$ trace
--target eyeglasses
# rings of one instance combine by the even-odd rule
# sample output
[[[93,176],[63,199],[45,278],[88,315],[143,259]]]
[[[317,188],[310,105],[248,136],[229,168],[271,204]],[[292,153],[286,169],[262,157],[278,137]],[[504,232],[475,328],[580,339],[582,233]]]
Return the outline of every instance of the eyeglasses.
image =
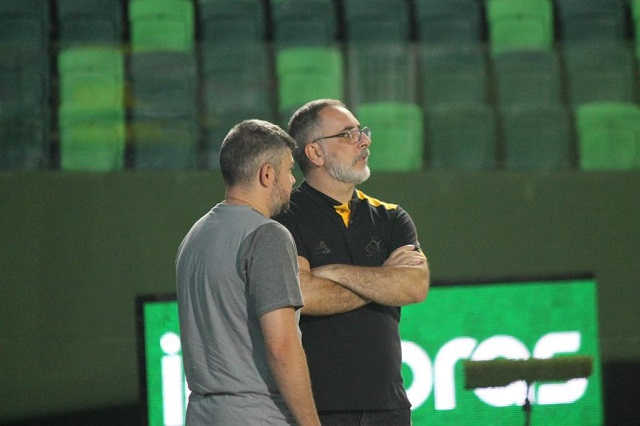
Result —
[[[320,140],[328,139],[333,138],[349,138],[351,144],[356,144],[360,142],[363,134],[369,139],[371,139],[371,131],[369,127],[364,127],[359,129],[355,128],[333,135],[317,138],[311,142],[316,142]]]

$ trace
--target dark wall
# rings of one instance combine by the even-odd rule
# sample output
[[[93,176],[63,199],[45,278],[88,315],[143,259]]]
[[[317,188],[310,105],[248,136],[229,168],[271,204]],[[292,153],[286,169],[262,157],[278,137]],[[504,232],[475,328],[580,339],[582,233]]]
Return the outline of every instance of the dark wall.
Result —
[[[139,294],[174,291],[174,257],[177,246],[193,222],[224,196],[222,178],[214,172],[84,174],[48,172],[31,174],[0,174],[0,421],[101,407],[136,404],[138,397],[138,375],[135,338],[134,297]],[[637,312],[640,301],[640,172],[572,173],[553,174],[488,173],[484,174],[437,173],[375,174],[361,189],[370,196],[403,205],[413,216],[430,263],[434,280],[595,272],[599,285],[601,348],[604,362],[619,366],[640,361],[640,317]]]

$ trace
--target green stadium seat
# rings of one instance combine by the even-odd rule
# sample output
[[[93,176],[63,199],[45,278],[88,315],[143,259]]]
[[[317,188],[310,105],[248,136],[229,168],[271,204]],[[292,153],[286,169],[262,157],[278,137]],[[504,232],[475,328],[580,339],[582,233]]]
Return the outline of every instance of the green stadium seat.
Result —
[[[86,171],[99,172],[120,170],[124,167],[125,137],[125,113],[124,108],[91,109],[81,105],[62,105],[60,109],[59,124],[60,142],[60,169],[67,171]]]
[[[194,6],[192,2],[181,0],[130,0],[129,5],[129,12],[131,47],[133,53],[149,51],[169,51],[190,52],[194,50],[195,29],[194,18]]]
[[[273,26],[274,41],[279,47],[304,46],[331,46],[337,41],[337,14],[333,0],[271,0],[271,11]]]
[[[132,167],[137,170],[152,171],[182,171],[195,169],[197,165],[197,154],[199,135],[197,121],[186,119],[158,119],[134,118],[131,123],[132,150]]]
[[[419,81],[422,105],[426,109],[442,104],[475,103],[488,103],[488,63],[485,49],[480,44],[451,47],[447,46],[436,46],[423,43],[419,50]]]
[[[344,81],[343,60],[341,51],[337,48],[306,47],[280,49],[276,54],[276,71],[278,83],[279,107],[281,118],[292,109],[300,106],[314,99],[324,98],[343,99],[344,91]]]
[[[495,113],[491,107],[486,104],[451,104],[439,105],[427,110],[426,121],[426,132],[427,170],[476,171],[495,170],[497,166],[497,145],[496,120]]]
[[[135,53],[130,56],[130,70],[129,74],[131,91],[130,112],[132,167],[139,170],[188,170],[196,167],[196,156],[199,139],[199,129],[198,84],[196,56],[193,52],[155,52]]]
[[[25,51],[47,53],[50,45],[50,4],[49,0],[0,0],[0,41],[0,54],[13,51]]]
[[[626,42],[595,43],[584,43],[577,45],[564,45],[564,62],[567,79],[567,90],[570,104],[577,106],[585,103],[609,101],[622,102],[637,102],[637,85],[635,75],[635,63],[632,51]]]
[[[50,98],[51,78],[48,53],[44,51],[22,50],[6,50],[0,49],[0,170],[31,170],[48,167],[50,150]],[[11,46],[3,45],[6,49]]]
[[[264,44],[248,44],[232,46],[201,45],[200,87],[201,87],[203,115],[208,116],[223,116],[229,113],[238,113],[266,120],[274,119],[274,103],[272,85],[272,72],[268,49]]]
[[[10,117],[0,116],[0,171],[21,171],[36,170],[46,168],[50,165],[49,157],[50,155],[50,142],[49,121],[36,118]]]
[[[5,117],[27,116],[32,117],[42,117],[49,108],[50,86],[51,86],[49,69],[35,57],[30,61],[24,56],[17,57],[10,55],[3,55],[0,59],[0,116]]]
[[[199,154],[198,165],[205,170],[219,170],[219,156],[220,148],[224,138],[234,125],[248,118],[262,118],[258,116],[254,116],[243,113],[228,112],[224,115],[215,116],[213,120],[209,121],[202,129],[202,136],[203,142]]]
[[[123,39],[124,14],[123,9],[123,2],[119,0],[57,0],[58,38],[62,46],[104,44],[116,45],[122,43]]]
[[[219,167],[218,155],[221,141],[232,126],[247,118],[256,118],[274,122],[276,118],[275,98],[272,88],[272,72],[267,47],[263,44],[247,44],[223,47],[216,44],[203,45],[201,47],[201,118],[203,137],[202,154],[200,164],[206,169],[215,169]]]
[[[503,0],[486,0],[486,9],[491,51],[495,54],[511,50],[536,49],[541,50],[551,50],[554,39],[554,18],[552,0],[529,0],[525,1]]]
[[[634,31],[635,51],[636,57],[640,62],[640,0],[631,0],[631,18],[633,22]]]
[[[559,32],[559,38],[564,43],[596,41],[608,41],[623,40],[627,32],[624,1],[618,0],[554,0],[556,7]]]
[[[158,118],[173,118],[196,117],[198,109],[198,99],[197,95],[198,83],[196,57],[195,53],[162,51],[164,52],[154,52],[134,53],[129,56],[129,74],[131,98],[129,102],[132,114],[139,117]]]
[[[75,47],[60,50],[58,61],[58,69],[60,92],[60,99],[62,104],[84,105],[88,107],[124,107],[125,81],[125,75],[124,54],[118,48],[104,47]]]
[[[504,169],[512,171],[551,171],[568,170],[573,167],[572,130],[568,112],[563,104],[516,104],[514,105],[504,105],[500,110],[500,120],[504,151]]]
[[[408,42],[410,38],[411,22],[410,24],[409,2],[393,0],[343,0],[343,12],[346,38],[349,43],[379,43]]]
[[[392,103],[417,103],[417,70],[415,50],[407,43],[382,43],[380,44],[351,44],[348,48],[347,68],[348,94],[349,104],[356,108],[360,105],[367,103],[387,102]]]
[[[533,50],[524,50],[522,51],[507,51],[493,55],[492,60],[493,64],[496,100],[500,106],[518,104],[559,104],[563,102],[563,91],[561,70],[558,56],[555,51]]]
[[[579,105],[576,110],[576,125],[578,137],[579,157],[579,162],[581,170],[627,170],[640,168],[640,106],[630,103],[602,102]]]
[[[417,104],[388,102],[361,104],[356,110],[356,114],[363,126],[369,126],[372,130],[371,154],[369,158],[369,166],[374,172],[387,171],[408,171],[421,170],[423,163],[424,135],[424,118],[422,109]]]
[[[417,38],[419,42],[431,45],[436,44],[458,45],[475,44],[481,42],[484,22],[481,7],[481,2],[474,0],[414,0]]]
[[[201,42],[206,44],[215,43],[227,46],[249,43],[263,43],[266,38],[266,14],[261,0],[198,0],[198,23]]]

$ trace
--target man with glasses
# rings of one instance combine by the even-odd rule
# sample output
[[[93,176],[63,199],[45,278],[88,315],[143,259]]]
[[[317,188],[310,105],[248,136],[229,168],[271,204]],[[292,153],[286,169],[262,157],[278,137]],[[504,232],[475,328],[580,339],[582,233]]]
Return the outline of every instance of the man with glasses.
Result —
[[[370,154],[371,130],[362,126],[341,101],[324,99],[310,102],[296,111],[289,122],[289,134],[298,142],[294,156],[304,175],[304,182],[292,191],[290,209],[276,218],[290,230],[296,243],[302,292],[305,304],[300,321],[316,404],[322,425],[411,425],[410,405],[401,378],[401,343],[399,334],[400,306],[424,301],[429,287],[429,269],[427,261],[419,246],[416,228],[410,216],[399,206],[379,201],[364,194],[355,186],[367,180],[370,174],[367,162]]]

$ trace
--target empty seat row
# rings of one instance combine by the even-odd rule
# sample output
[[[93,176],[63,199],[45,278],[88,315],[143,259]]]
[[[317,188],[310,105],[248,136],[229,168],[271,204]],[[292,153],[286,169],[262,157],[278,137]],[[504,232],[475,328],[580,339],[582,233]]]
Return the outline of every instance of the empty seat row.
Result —
[[[337,41],[375,43],[381,41],[440,43],[457,44],[489,40],[496,53],[513,48],[552,46],[553,41],[616,40],[634,37],[633,27],[638,32],[638,0],[531,0],[525,1],[497,0],[194,0],[25,0],[0,0],[0,6],[6,21],[10,22],[8,11],[16,18],[12,21],[19,25],[22,19],[44,19],[36,11],[44,6],[54,5],[55,16],[46,16],[47,20],[55,19],[56,34],[62,45],[79,43],[117,43],[129,38],[134,47],[166,43],[166,48],[187,49],[196,35],[203,42],[237,43],[274,41],[279,44],[324,45]],[[50,21],[29,37],[31,42],[36,43],[49,36]]]
[[[216,168],[219,146],[229,128],[242,119],[252,117],[278,121],[284,126],[291,112],[307,101],[317,98],[343,98],[359,114],[369,114],[381,123],[371,123],[388,133],[391,128],[381,117],[385,107],[393,120],[414,122],[417,115],[426,117],[424,132],[413,133],[408,139],[427,141],[427,158],[434,158],[431,168],[446,167],[447,155],[439,163],[433,130],[453,119],[472,125],[470,131],[495,124],[494,104],[500,116],[525,115],[529,112],[568,110],[570,114],[582,105],[598,101],[634,102],[635,85],[616,74],[602,74],[598,64],[610,65],[608,59],[585,57],[582,62],[596,64],[594,73],[578,80],[590,97],[575,103],[563,103],[558,78],[548,71],[558,69],[558,57],[543,52],[541,57],[528,50],[517,56],[513,51],[487,58],[479,49],[469,50],[473,63],[484,67],[480,74],[461,57],[428,49],[419,53],[420,61],[416,61],[411,46],[349,46],[344,56],[338,48],[290,48],[277,51],[273,72],[268,46],[256,45],[234,48],[205,45],[201,47],[199,63],[195,54],[186,52],[132,52],[127,60],[121,50],[107,47],[80,47],[63,49],[58,57],[59,94],[58,117],[60,162],[63,169],[122,169],[126,148],[130,151],[130,167],[145,170],[166,169]],[[25,85],[7,85],[18,90],[17,96],[6,97],[2,111],[43,111],[44,118],[28,121],[29,126],[40,122],[44,130],[50,128],[46,121],[49,105],[29,74],[0,73],[0,77],[25,78]],[[98,139],[110,134],[107,151],[116,156],[105,163],[91,164],[91,157],[69,147],[82,146],[92,133]],[[496,146],[495,141],[508,134],[507,128],[499,132],[485,132],[487,142],[474,145],[474,150],[486,146]],[[28,134],[35,129],[25,126],[23,117],[5,128],[13,134]],[[34,152],[48,159],[46,148],[42,152],[27,144],[24,148],[24,162],[38,156]],[[412,143],[408,159],[419,159],[423,143]],[[483,168],[496,168],[496,151],[487,151],[489,163],[481,163]],[[452,129],[438,132],[446,143],[447,132],[454,133],[466,127],[449,123]],[[596,85],[604,82],[608,85],[601,98],[594,97]],[[71,151],[89,158],[84,162],[72,159]],[[30,167],[12,160],[18,169]],[[422,124],[407,124],[408,128],[421,128]],[[567,162],[561,167],[571,167],[576,162]],[[576,155],[561,156],[568,161]],[[33,141],[50,140],[40,136]],[[533,155],[529,158],[541,167]],[[489,73],[487,61],[492,61]]]

